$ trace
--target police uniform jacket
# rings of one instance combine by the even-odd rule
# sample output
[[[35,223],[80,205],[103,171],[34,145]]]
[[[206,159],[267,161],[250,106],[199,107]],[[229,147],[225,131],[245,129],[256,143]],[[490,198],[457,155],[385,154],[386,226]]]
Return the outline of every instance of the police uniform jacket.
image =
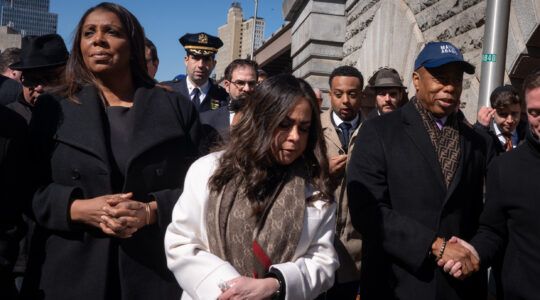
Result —
[[[336,279],[338,284],[358,280],[360,280],[361,254],[362,250],[362,242],[360,234],[353,228],[349,211],[346,189],[346,179],[347,174],[338,180],[336,184],[335,198],[338,205],[337,210],[337,215],[336,232],[334,246],[336,249],[340,262],[340,267],[337,271]],[[344,149],[332,120],[332,109],[328,109],[321,114],[321,123],[327,148],[327,154],[329,158],[338,155],[352,152],[356,142],[356,137],[361,124],[355,129],[350,138],[348,148],[348,152]],[[349,163],[350,155],[347,158],[347,164]]]
[[[209,79],[210,88],[204,99],[201,99],[201,104],[198,110],[199,113],[210,110],[214,110],[221,107],[226,107],[228,102],[228,95],[225,89],[214,83]],[[187,76],[181,79],[161,83],[164,85],[171,86],[173,90],[179,93],[184,97],[191,100],[189,93],[186,80],[188,80]]]
[[[41,96],[35,108],[30,131],[39,164],[39,188],[33,197],[31,210],[37,224],[33,240],[30,259],[23,287],[23,299],[179,299],[181,290],[167,267],[163,246],[164,232],[171,219],[172,209],[181,192],[184,177],[188,168],[198,155],[198,148],[200,127],[197,113],[192,103],[177,94],[158,87],[140,87],[136,89],[132,110],[135,121],[127,136],[131,146],[127,154],[127,166],[123,173],[123,186],[119,191],[113,188],[113,167],[107,135],[105,110],[95,87],[84,87],[76,96],[79,103],[66,99],[56,99],[51,96]],[[133,192],[133,199],[142,202],[157,201],[157,223],[140,228],[131,238],[121,239],[110,237],[96,228],[71,222],[69,214],[71,199],[88,199],[104,195]],[[120,294],[111,294],[110,290],[120,290]]]

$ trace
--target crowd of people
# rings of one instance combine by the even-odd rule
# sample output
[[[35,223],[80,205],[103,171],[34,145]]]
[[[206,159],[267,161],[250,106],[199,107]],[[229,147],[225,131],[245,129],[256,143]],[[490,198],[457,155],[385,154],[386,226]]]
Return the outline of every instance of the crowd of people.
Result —
[[[459,108],[464,73],[474,74],[475,69],[454,45],[447,42],[428,42],[414,60],[414,95],[410,98],[402,76],[392,67],[379,68],[364,84],[364,76],[353,66],[336,66],[329,77],[329,109],[321,109],[322,95],[305,81],[288,74],[268,74],[250,59],[236,59],[226,67],[222,86],[210,79],[222,40],[205,33],[185,34],[179,40],[185,51],[186,77],[159,83],[153,78],[160,64],[156,48],[135,16],[118,4],[104,2],[85,11],[77,26],[70,52],[59,35],[24,36],[21,49],[6,49],[0,56],[0,190],[3,207],[0,214],[0,294],[2,299],[489,299],[535,299],[540,293],[540,227],[536,218],[540,210],[533,187],[540,168],[540,71],[531,72],[520,91],[505,85],[492,91],[489,107],[480,108],[476,124],[469,123]],[[363,110],[368,97],[376,106],[370,113]]]

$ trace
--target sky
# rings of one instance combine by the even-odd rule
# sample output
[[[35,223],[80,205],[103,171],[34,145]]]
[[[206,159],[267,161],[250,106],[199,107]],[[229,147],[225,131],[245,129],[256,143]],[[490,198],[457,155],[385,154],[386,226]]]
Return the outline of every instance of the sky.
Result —
[[[109,1],[122,5],[135,15],[144,28],[147,36],[157,47],[160,64],[155,78],[159,81],[172,80],[176,75],[185,73],[185,66],[184,61],[185,52],[178,40],[183,34],[202,32],[217,36],[218,27],[226,23],[228,11],[233,1],[229,0],[161,0],[146,1],[138,0],[121,0],[117,1]],[[81,17],[87,9],[98,4],[103,1],[83,0],[50,0],[50,7],[49,11],[58,14],[58,22],[57,33],[63,37],[69,50],[71,49],[73,38],[73,32]],[[285,23],[281,10],[282,1],[276,0],[259,0],[257,16],[265,19],[265,38],[269,37]],[[254,0],[236,0],[241,3],[245,20],[254,15],[255,4]]]

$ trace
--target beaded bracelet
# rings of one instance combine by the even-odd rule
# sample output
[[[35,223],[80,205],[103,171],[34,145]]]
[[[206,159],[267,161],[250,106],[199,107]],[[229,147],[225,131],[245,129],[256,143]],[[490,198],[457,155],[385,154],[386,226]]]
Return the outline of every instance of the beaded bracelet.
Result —
[[[440,251],[437,257],[436,256],[436,261],[440,260],[441,259],[446,246],[447,241],[446,238],[443,238],[443,243],[441,247]]]

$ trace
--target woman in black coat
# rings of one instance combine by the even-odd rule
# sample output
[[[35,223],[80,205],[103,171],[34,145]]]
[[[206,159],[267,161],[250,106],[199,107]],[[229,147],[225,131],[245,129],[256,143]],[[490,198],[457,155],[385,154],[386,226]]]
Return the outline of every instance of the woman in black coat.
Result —
[[[66,69],[67,88],[60,92],[61,96],[42,97],[35,108],[31,128],[31,135],[38,158],[40,186],[33,198],[31,211],[38,225],[33,241],[29,265],[22,292],[25,299],[179,299],[181,291],[167,267],[163,247],[164,232],[171,219],[172,208],[180,194],[186,170],[198,155],[199,135],[200,127],[196,110],[190,102],[179,95],[155,86],[152,79],[147,75],[144,57],[144,32],[136,18],[122,6],[109,3],[101,3],[84,14],[78,25],[72,50]]]

